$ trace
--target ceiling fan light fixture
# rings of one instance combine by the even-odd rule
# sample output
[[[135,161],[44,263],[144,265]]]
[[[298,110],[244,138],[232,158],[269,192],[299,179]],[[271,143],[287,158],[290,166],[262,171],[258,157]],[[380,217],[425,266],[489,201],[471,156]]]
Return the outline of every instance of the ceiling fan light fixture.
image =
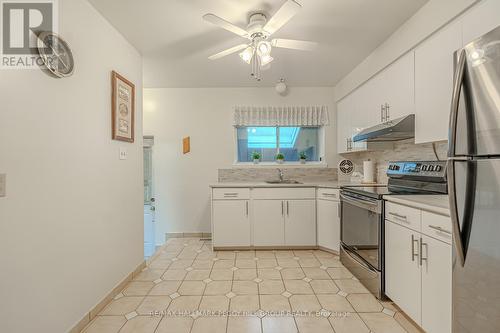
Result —
[[[251,45],[244,50],[244,51],[239,54],[242,60],[249,64],[250,64],[254,54],[254,49]]]
[[[261,57],[268,56],[270,55],[272,47],[270,42],[266,41],[260,41],[257,46],[258,52]]]
[[[271,63],[274,59],[274,58],[269,55],[265,55],[260,57],[261,58],[260,65],[261,63],[261,67],[263,67]]]

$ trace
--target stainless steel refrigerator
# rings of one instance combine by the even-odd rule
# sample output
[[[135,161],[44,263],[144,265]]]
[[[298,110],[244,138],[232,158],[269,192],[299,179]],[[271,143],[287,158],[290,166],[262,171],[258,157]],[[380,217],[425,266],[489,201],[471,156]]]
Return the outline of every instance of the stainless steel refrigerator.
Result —
[[[454,237],[453,272],[453,333],[496,333],[500,332],[500,26],[456,52],[454,86],[450,124],[448,173],[450,204]]]

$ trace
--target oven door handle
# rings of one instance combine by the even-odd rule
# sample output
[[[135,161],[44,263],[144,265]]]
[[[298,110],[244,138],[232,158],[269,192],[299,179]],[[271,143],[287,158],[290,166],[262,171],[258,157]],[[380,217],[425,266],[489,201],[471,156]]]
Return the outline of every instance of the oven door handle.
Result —
[[[342,201],[353,205],[363,209],[371,211],[377,213],[381,213],[381,209],[378,201],[374,201],[362,200],[343,194],[340,195]]]
[[[351,259],[355,261],[364,268],[369,271],[373,272],[374,270],[373,268],[368,265],[360,258],[348,248],[344,246],[342,246],[342,247],[345,252]]]

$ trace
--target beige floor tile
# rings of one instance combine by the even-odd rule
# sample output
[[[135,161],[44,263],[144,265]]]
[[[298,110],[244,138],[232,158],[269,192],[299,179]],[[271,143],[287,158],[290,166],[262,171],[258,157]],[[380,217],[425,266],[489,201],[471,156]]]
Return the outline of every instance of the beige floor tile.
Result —
[[[147,295],[154,285],[154,283],[150,281],[131,281],[122,292],[125,296],[143,296]]]
[[[234,260],[236,257],[236,253],[233,251],[218,251],[216,254],[218,259],[229,259]]]
[[[358,281],[351,279],[340,279],[338,280],[334,280],[339,289],[349,294],[352,293],[369,293],[369,291]]]
[[[170,259],[165,259],[167,258],[162,259],[158,259],[160,258],[156,259],[152,262],[149,264],[149,268],[154,269],[162,269],[164,270],[168,268],[172,262]]]
[[[216,257],[216,253],[212,252],[202,252],[201,254],[200,252],[196,258],[196,260],[210,260]]]
[[[312,250],[294,250],[294,256],[298,257],[302,259],[313,259],[315,258]]]
[[[192,267],[195,269],[211,269],[213,265],[214,261],[212,260],[197,259],[193,261]]]
[[[233,271],[230,269],[212,269],[210,276],[210,279],[215,280],[232,280],[233,278]]]
[[[256,268],[256,261],[252,259],[236,259],[235,264],[236,267],[241,268]]]
[[[273,258],[269,258],[271,259],[261,259],[257,261],[257,267],[260,268],[273,268],[277,266],[278,266],[277,260]]]
[[[163,280],[176,280],[180,281],[184,279],[187,273],[188,272],[183,269],[181,270],[175,270],[170,269],[166,270],[162,277]]]
[[[168,311],[193,311],[198,309],[199,304],[201,300],[201,296],[181,296],[174,299],[173,299],[168,308]]]
[[[147,269],[143,271],[134,278],[135,281],[152,281],[156,280],[162,276],[164,272],[164,270],[152,269]]]
[[[373,333],[406,333],[405,329],[392,317],[388,316],[383,313],[360,313],[359,315],[365,323]]]
[[[339,258],[338,255],[333,254],[325,251],[320,250],[316,250],[312,252],[316,258]]]
[[[310,284],[315,294],[336,294],[339,290],[333,280],[314,280],[310,282]]]
[[[292,258],[278,258],[277,261],[279,266],[286,268],[289,268],[300,267],[298,260],[296,260]]]
[[[234,267],[235,261],[236,260],[230,260],[223,259],[216,261],[213,266],[213,269],[229,269],[233,267]]]
[[[262,318],[262,325],[263,333],[297,333],[298,331],[293,317],[269,317],[265,316],[267,317]]]
[[[259,308],[259,296],[257,295],[238,295],[230,299],[230,311],[247,312],[253,312],[258,310]]]
[[[424,333],[424,331],[418,327],[401,313],[402,312],[398,312],[394,315],[394,319],[409,333]]]
[[[97,316],[86,328],[82,333],[118,333],[122,326],[125,324],[126,320],[124,316]]]
[[[122,297],[116,300],[111,301],[101,312],[100,315],[124,315],[136,310],[136,309],[142,301],[144,297],[140,296],[134,296],[130,297]]]
[[[170,295],[176,292],[181,284],[183,282],[179,281],[175,281],[171,280],[173,281],[163,281],[153,287],[149,293],[150,296]]]
[[[331,278],[326,271],[318,267],[304,267],[303,270],[306,276],[307,277],[313,279],[319,279],[323,280],[327,279],[331,279]]]
[[[224,295],[230,292],[232,287],[232,281],[212,281],[206,285],[205,292],[204,290],[204,295]]]
[[[200,304],[199,309],[201,311],[207,311],[220,312],[227,311],[229,308],[229,299],[225,296],[203,296]]]
[[[183,260],[178,260],[173,262],[169,267],[169,269],[185,269],[191,266],[194,261],[195,260],[189,259],[181,259]]]
[[[188,272],[185,278],[185,280],[197,280],[201,281],[209,278],[210,274],[210,270],[206,269],[201,270],[199,269],[195,269],[193,270]]]
[[[128,321],[125,325],[124,325],[120,331],[120,333],[154,333],[157,326],[161,319],[161,317],[142,316],[138,316]]]
[[[336,333],[368,333],[370,332],[368,328],[359,316],[355,313],[333,313],[329,318],[329,320]]]
[[[275,254],[276,258],[293,258],[294,256],[294,255],[293,251],[289,250],[278,250],[274,252],[276,253]]]
[[[353,277],[352,273],[350,271],[343,267],[335,267],[333,268],[329,268],[327,269],[327,273],[329,274],[332,279],[349,279]]]
[[[323,317],[297,317],[295,318],[298,329],[300,333],[334,333],[332,328],[328,319]],[[357,333],[356,331],[351,333]]]
[[[255,252],[255,257],[260,258],[276,258],[275,253],[274,251],[258,250],[256,251]]]
[[[257,270],[255,269],[249,268],[251,269],[239,269],[234,272],[234,277],[233,275],[234,280],[252,280],[256,278],[257,276]]]
[[[191,333],[226,333],[227,317],[198,317],[194,322],[192,328]]]
[[[190,317],[164,317],[159,324],[155,333],[189,333],[191,329],[194,320]]]
[[[197,254],[196,250],[183,250],[178,256],[179,259],[195,259],[197,257],[198,253]]]
[[[302,280],[285,280],[284,282],[286,290],[291,293],[294,294],[313,294],[313,291],[310,285],[306,282]]]
[[[259,283],[259,294],[263,295],[270,294],[276,294],[274,295],[282,294],[285,290],[284,284],[282,280],[265,280]]]
[[[301,258],[299,261],[300,266],[304,268],[305,267],[320,267],[321,265],[321,264],[317,259],[313,258],[312,259],[306,258]]]
[[[260,295],[260,306],[262,310],[267,311],[290,311],[290,304],[287,298],[283,296],[279,295]]]
[[[139,315],[149,315],[156,312],[161,312],[167,309],[172,299],[168,296],[146,296],[142,302],[136,310]]]
[[[280,271],[283,279],[301,279],[305,277],[305,275],[302,269],[300,268],[285,268]]]
[[[256,317],[229,317],[227,325],[227,333],[261,333],[261,322],[260,318]]]
[[[315,295],[292,295],[289,300],[293,311],[317,311],[321,310],[321,306],[317,299]]]
[[[338,258],[318,258],[319,262],[320,260],[321,265],[328,267],[344,267]]]
[[[355,312],[353,308],[346,298],[339,295],[316,295],[319,301],[323,308],[329,311],[334,312]]]
[[[203,295],[206,286],[204,282],[200,281],[185,281],[187,280],[183,281],[178,290],[179,295]]]
[[[382,305],[379,302],[372,294],[351,294],[346,297],[353,307],[356,312],[381,312],[383,309]]]
[[[282,278],[280,271],[273,268],[265,268],[263,269],[258,269],[257,272],[258,278],[262,279],[263,280],[270,280],[268,279],[277,280],[281,280]]]
[[[241,251],[236,253],[236,259],[253,259],[255,256],[255,251]]]
[[[256,282],[252,281],[233,281],[232,290],[235,294],[239,295],[248,294],[258,294],[258,286]]]

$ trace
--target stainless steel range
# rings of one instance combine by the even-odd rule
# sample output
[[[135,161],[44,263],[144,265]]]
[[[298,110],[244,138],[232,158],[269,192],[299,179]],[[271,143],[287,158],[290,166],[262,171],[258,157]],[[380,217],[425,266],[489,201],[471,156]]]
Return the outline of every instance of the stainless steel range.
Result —
[[[346,187],[341,188],[341,250],[340,257],[343,264],[367,289],[380,299],[385,299],[384,254],[384,229],[385,214],[383,197],[387,195],[418,194],[447,194],[446,169],[446,162],[440,161],[425,162],[406,161],[402,162],[390,162],[387,172],[389,178],[388,186]]]

